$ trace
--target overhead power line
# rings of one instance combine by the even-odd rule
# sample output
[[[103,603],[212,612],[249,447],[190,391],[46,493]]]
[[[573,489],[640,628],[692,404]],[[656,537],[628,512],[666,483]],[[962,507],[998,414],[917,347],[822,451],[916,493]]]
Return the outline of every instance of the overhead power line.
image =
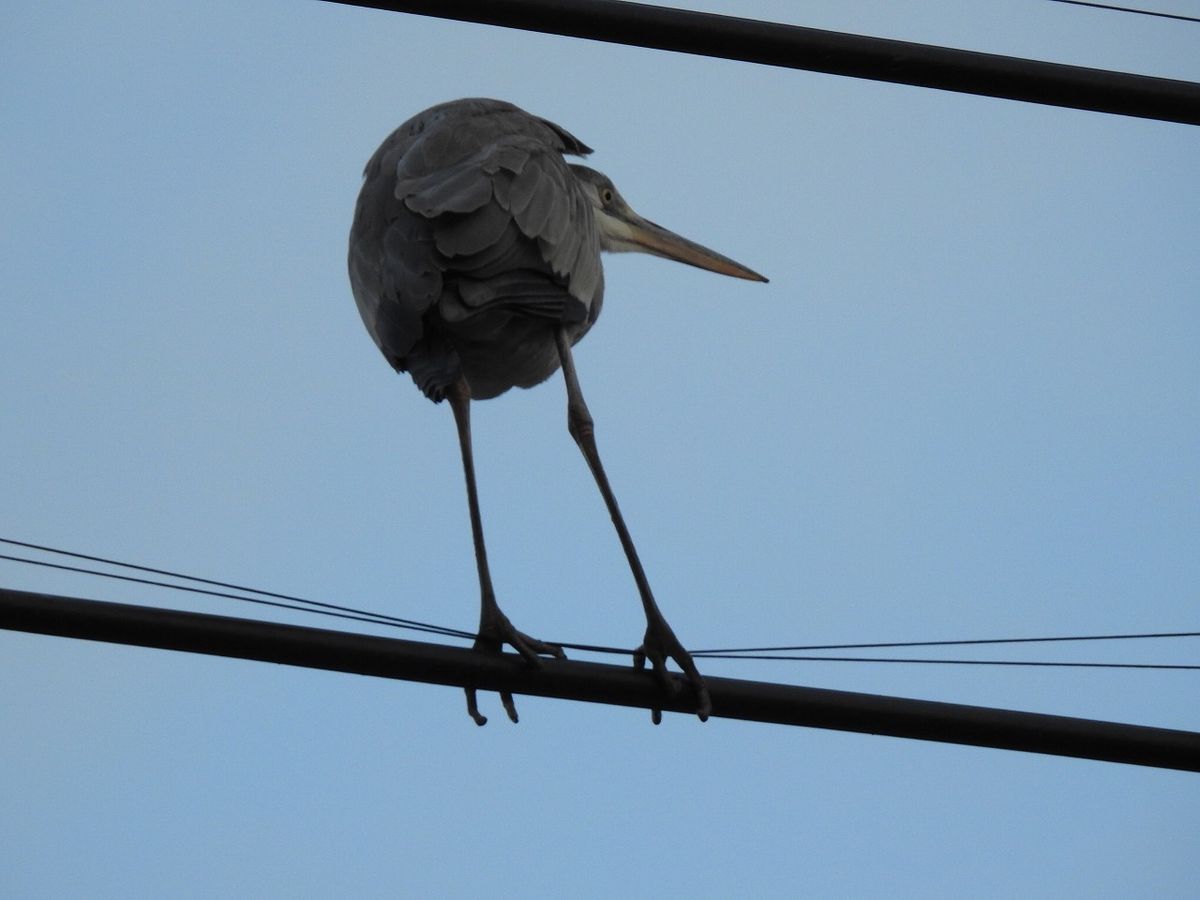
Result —
[[[1148,10],[1144,9],[1112,5],[1094,2],[1085,2],[1085,0],[1053,0],[1051,1],[1077,6],[1149,16],[1196,23],[1200,23],[1200,18],[1192,16]]]
[[[491,654],[461,648],[251,620],[151,608],[0,588],[0,627],[18,631],[248,659],[419,682],[689,713],[695,700],[686,684],[676,697],[666,697],[650,674],[625,667],[551,659],[535,670],[514,654]],[[1200,772],[1200,733],[1005,710],[724,678],[706,678],[713,704],[713,716],[981,746]]]
[[[1200,671],[1200,664],[1129,663],[1060,661],[1010,660],[949,658],[878,657],[775,654],[709,653],[692,653],[694,657],[704,659],[722,659],[776,661],[876,663],[1011,667],[1029,667],[1154,670]]]
[[[375,625],[388,626],[451,637],[474,638],[472,634],[455,629],[418,623],[393,617],[384,617],[369,613],[360,614],[334,611],[345,608],[322,603],[320,608],[314,608],[186,585],[182,585],[140,577],[106,572],[69,565],[0,554],[0,560],[16,562],[54,570],[86,575],[201,595],[233,600],[262,606],[291,611],[316,614]]]
[[[0,536],[0,543],[79,560],[90,561],[134,571],[160,575],[194,584],[180,584],[0,553],[0,560],[270,607],[468,640],[477,638],[473,632],[351,607],[145,565]],[[1028,644],[1035,643],[1163,639],[1200,637],[1200,631],[1166,632],[1007,638],[990,638],[762,646],[692,650],[693,657],[701,658],[776,661],[928,664],[1166,670],[1200,670],[1200,665],[1187,664],[909,658],[795,655],[802,651]],[[556,641],[564,649],[603,654],[633,656],[633,649]],[[225,588],[238,593],[197,586],[195,584]]]
[[[1200,125],[1200,84],[838,32],[612,0],[331,0],[338,3],[721,58],[1087,110]]]
[[[0,553],[0,559],[30,565],[198,594],[218,597],[289,610],[323,615],[357,621],[455,637],[474,639],[476,635],[467,631],[300,597],[296,596],[119,560],[0,537],[0,544],[8,544],[38,551],[171,578],[241,592],[237,594],[125,575]],[[243,596],[251,592],[272,600]]]
[[[1022,637],[1018,638],[990,638],[884,642],[742,647],[736,648],[717,648],[692,651],[693,655],[743,655],[784,652],[851,649],[885,649],[942,646],[963,646],[1067,642],[1087,642],[1121,640],[1180,638],[1200,637],[1200,631],[1180,631],[1174,632],[1130,633],[1118,634]]]

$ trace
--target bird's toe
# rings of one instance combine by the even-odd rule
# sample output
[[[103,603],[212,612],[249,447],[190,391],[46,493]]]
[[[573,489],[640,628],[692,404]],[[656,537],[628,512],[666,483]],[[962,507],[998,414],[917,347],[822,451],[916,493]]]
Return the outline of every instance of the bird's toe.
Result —
[[[484,613],[474,645],[475,650],[491,653],[501,653],[505,644],[511,646],[531,666],[540,668],[543,656],[561,659],[567,658],[561,646],[534,638],[516,629],[508,618],[497,607],[492,610]],[[489,720],[478,711],[476,689],[466,688],[468,712],[477,725],[482,726]],[[505,711],[512,722],[517,723],[519,719],[512,693],[501,690],[500,695]]]
[[[668,697],[673,698],[681,691],[683,685],[681,680],[667,668],[667,660],[672,659],[678,664],[696,696],[696,713],[701,721],[707,721],[712,709],[711,698],[703,678],[697,669],[691,656],[678,640],[664,619],[656,619],[649,623],[643,644],[633,654],[635,668],[644,669],[646,662],[650,662],[655,677]],[[660,724],[662,716],[661,708],[651,708],[653,724]]]

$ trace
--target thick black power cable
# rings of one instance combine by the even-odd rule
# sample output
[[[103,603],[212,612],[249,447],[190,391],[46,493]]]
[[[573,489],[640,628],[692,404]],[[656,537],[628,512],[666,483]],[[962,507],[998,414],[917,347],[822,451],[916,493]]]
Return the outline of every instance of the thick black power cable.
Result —
[[[1182,81],[1038,61],[713,14],[616,0],[333,0],[341,3],[629,45],[1043,104],[1200,125],[1200,85]]]
[[[1185,15],[1169,13],[1091,2],[1085,2],[1085,0],[1050,0],[1055,2],[1110,11],[1115,11],[1176,20],[1200,23],[1200,18]]]
[[[439,684],[694,714],[696,696],[686,685],[674,696],[664,693],[656,678],[628,667],[549,658],[540,669],[529,666],[515,654],[479,653],[463,648],[251,620],[101,602],[0,588],[0,628],[28,633],[182,651],[435,684]],[[1200,733],[1007,710],[741,680],[712,676],[707,679],[715,717],[835,729],[1194,771],[1200,771]]]

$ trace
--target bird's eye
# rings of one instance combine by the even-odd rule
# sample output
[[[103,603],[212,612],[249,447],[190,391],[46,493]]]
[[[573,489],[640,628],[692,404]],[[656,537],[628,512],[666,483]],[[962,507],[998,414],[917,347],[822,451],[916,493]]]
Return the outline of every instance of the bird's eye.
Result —
[[[614,194],[612,189],[607,187],[601,189],[601,198],[603,205],[610,206],[613,202],[614,198]]]

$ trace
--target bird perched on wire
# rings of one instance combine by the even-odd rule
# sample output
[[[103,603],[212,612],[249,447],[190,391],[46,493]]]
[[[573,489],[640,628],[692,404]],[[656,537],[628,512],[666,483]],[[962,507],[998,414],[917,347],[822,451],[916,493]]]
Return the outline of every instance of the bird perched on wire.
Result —
[[[493,398],[514,387],[531,388],[562,368],[566,385],[569,431],[581,450],[609,509],[638,589],[647,619],[645,636],[634,657],[639,669],[649,660],[665,691],[675,693],[681,685],[667,671],[667,658],[676,661],[694,690],[697,715],[706,720],[712,706],[701,675],[658,607],[604,471],[594,438],[594,425],[580,389],[570,348],[588,332],[600,313],[604,288],[600,251],[642,251],[742,279],[767,281],[754,271],[644,219],[630,208],[608,177],[590,168],[564,161],[564,155],[583,157],[592,151],[564,128],[500,100],[464,99],[435,106],[414,116],[389,135],[366,165],[349,240],[349,275],[357,307],[374,342],[395,370],[407,373],[430,400],[449,402],[458,431],[481,594],[481,608],[476,649],[498,653],[508,643],[531,664],[539,666],[539,655],[563,657],[562,649],[519,632],[499,607],[489,574],[474,473],[469,418],[469,401]],[[483,726],[474,688],[466,688],[468,713]],[[511,695],[502,692],[502,702],[513,722],[518,718]]]

